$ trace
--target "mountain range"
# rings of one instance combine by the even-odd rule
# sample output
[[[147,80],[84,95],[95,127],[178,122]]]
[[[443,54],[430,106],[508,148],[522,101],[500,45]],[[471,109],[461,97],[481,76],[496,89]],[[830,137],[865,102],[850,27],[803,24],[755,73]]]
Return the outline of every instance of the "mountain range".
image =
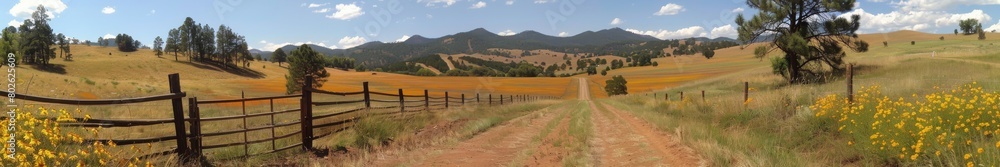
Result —
[[[478,28],[470,31],[457,33],[436,38],[429,38],[419,35],[415,35],[402,42],[387,43],[376,41],[367,43],[348,49],[331,49],[310,44],[312,49],[327,56],[334,56],[354,58],[358,63],[371,67],[377,67],[407,60],[411,58],[433,54],[485,53],[491,48],[498,48],[527,50],[544,49],[563,52],[586,53],[594,53],[609,52],[601,49],[608,45],[617,45],[655,41],[664,41],[651,36],[637,34],[618,28],[614,28],[596,31],[587,31],[573,36],[565,37],[550,36],[534,31],[525,31],[511,36],[501,36],[482,28]],[[713,39],[701,37],[694,40],[703,41],[736,41],[730,38],[719,38]],[[263,57],[270,58],[271,52],[254,49],[249,51],[254,54],[259,54]],[[288,45],[280,48],[286,52],[290,52],[299,46]]]

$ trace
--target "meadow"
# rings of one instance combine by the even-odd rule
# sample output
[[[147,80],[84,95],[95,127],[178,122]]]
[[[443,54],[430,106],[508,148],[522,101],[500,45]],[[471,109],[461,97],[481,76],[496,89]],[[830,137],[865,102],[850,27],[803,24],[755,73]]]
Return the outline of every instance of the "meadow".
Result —
[[[772,75],[769,62],[754,58],[749,50],[736,47],[717,50],[715,58],[707,59],[699,55],[657,58],[658,67],[633,67],[609,71],[607,76],[579,74],[568,78],[421,77],[379,72],[357,72],[326,69],[332,74],[321,90],[346,92],[362,90],[362,82],[369,82],[372,91],[393,93],[402,88],[405,94],[422,94],[425,89],[433,96],[465,94],[467,98],[476,96],[533,94],[568,99],[578,99],[579,78],[587,78],[589,93],[603,103],[627,111],[652,124],[661,131],[674,134],[714,164],[740,165],[817,166],[866,166],[931,164],[947,166],[994,164],[998,150],[995,117],[989,108],[997,103],[985,101],[1000,91],[1000,39],[1000,35],[990,34],[985,42],[972,37],[900,31],[891,33],[861,35],[872,45],[870,51],[863,53],[848,53],[847,62],[856,63],[854,83],[859,106],[845,106],[842,98],[846,91],[843,79],[838,77],[825,83],[789,86],[780,76]],[[19,92],[40,96],[71,99],[105,99],[148,96],[167,93],[166,75],[179,72],[183,91],[200,100],[207,100],[284,95],[287,64],[256,61],[242,71],[189,62],[182,55],[177,62],[170,52],[158,58],[149,50],[121,52],[109,47],[72,45],[74,60],[54,59],[55,68],[40,69],[27,66],[18,69],[18,84],[26,86]],[[317,146],[349,151],[344,165],[359,165],[376,158],[363,151],[353,150],[391,139],[400,143],[376,150],[410,149],[428,145],[461,141],[506,121],[547,108],[573,105],[553,100],[501,107],[463,107],[439,113],[418,114],[405,121],[394,123],[374,123],[370,120],[361,120],[364,128],[316,140]],[[170,102],[153,102],[140,104],[109,106],[56,105],[29,102],[24,111],[65,111],[71,116],[110,119],[135,119],[170,118]],[[134,138],[169,135],[174,133],[168,124],[128,129],[60,129],[65,132],[99,138]],[[454,122],[462,131],[448,133],[431,141],[416,141],[420,136],[406,135],[423,131],[423,127]],[[614,75],[624,75],[628,82],[630,96],[608,97],[603,90],[604,81]],[[242,103],[202,105],[202,117],[242,114]],[[293,163],[307,158],[282,158],[300,154],[282,153],[242,162],[225,162],[236,166],[263,162],[276,163]],[[205,152],[211,159],[243,155],[243,147],[232,147]],[[963,102],[928,110],[929,114],[913,114],[904,111],[932,108],[938,98],[950,96]],[[203,125],[206,131],[244,128],[240,119]],[[541,51],[542,55],[530,56],[523,59],[543,62],[565,62],[557,52]],[[251,102],[246,104],[247,114],[270,112],[269,102]],[[933,126],[934,136],[944,134],[938,128],[955,130],[940,139],[921,138],[922,127]],[[274,110],[298,108],[297,99],[275,100]],[[330,113],[356,108],[357,104],[332,107],[317,107],[317,114]],[[871,114],[886,110],[879,118],[904,118],[890,122],[912,128],[895,131],[892,126]],[[242,141],[242,133],[206,141],[205,144]],[[272,123],[268,117],[247,119],[249,126],[264,126]],[[171,148],[171,141],[147,145],[146,152]],[[355,99],[359,96],[317,96],[317,100],[330,101]],[[294,113],[274,117],[278,124],[298,119]],[[251,146],[252,153],[272,149],[270,142]],[[750,82],[750,101],[742,100],[744,82]],[[247,135],[255,138],[271,137],[271,132],[259,131]],[[298,128],[294,126],[276,130],[278,136]],[[950,120],[946,123],[916,123],[930,119]],[[876,122],[886,127],[879,130],[865,130]],[[882,151],[881,145],[883,141],[896,150]],[[291,144],[295,140],[278,140],[276,146]],[[585,162],[586,157],[574,154],[574,161]],[[706,91],[706,101],[697,98],[700,91]],[[973,105],[971,110],[959,109],[963,103]],[[950,111],[988,111],[978,115],[970,113]],[[679,99],[678,92],[688,92],[684,100]],[[136,148],[116,148],[123,153]],[[73,137],[53,139],[72,142]],[[670,102],[663,99],[665,92],[670,94]],[[389,97],[376,97],[380,100],[395,100]],[[887,40],[888,48],[878,44]],[[589,149],[579,145],[573,149]]]
[[[750,68],[734,73],[686,83],[667,89],[605,99],[608,103],[628,110],[666,132],[671,132],[681,136],[685,143],[709,158],[715,164],[742,166],[987,166],[997,165],[998,139],[994,137],[996,126],[995,94],[1000,91],[1000,71],[994,61],[1000,56],[999,34],[989,34],[988,40],[981,41],[972,36],[940,35],[903,31],[894,33],[861,35],[871,44],[875,40],[889,42],[889,46],[873,45],[867,53],[848,53],[847,62],[855,64],[854,81],[855,100],[852,106],[846,99],[846,82],[843,76],[835,76],[834,80],[819,84],[789,85],[780,76],[772,75],[769,68]],[[743,101],[743,82],[749,82],[749,100]],[[697,94],[705,90],[707,98],[704,102]],[[679,99],[679,92],[688,92],[684,100]],[[663,100],[664,93],[670,93],[671,101]],[[654,99],[650,93],[659,94]]]

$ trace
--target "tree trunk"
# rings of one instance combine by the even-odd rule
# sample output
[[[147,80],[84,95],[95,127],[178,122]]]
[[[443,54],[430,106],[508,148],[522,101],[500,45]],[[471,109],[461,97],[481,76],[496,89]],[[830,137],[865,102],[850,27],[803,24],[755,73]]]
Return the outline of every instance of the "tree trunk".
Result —
[[[787,68],[789,76],[789,82],[790,84],[794,84],[799,83],[801,79],[800,72],[799,68],[798,55],[794,53],[786,53],[785,59],[787,64]]]

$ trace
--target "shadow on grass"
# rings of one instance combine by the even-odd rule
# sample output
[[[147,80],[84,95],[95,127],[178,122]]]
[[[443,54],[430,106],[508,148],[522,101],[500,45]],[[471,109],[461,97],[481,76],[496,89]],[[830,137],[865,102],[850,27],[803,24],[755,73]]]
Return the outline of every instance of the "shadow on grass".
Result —
[[[198,62],[182,61],[178,61],[178,62],[202,69],[221,71],[245,77],[253,78],[258,79],[266,77],[266,75],[260,72],[250,69],[242,67],[234,66],[230,66],[208,63]]]
[[[65,74],[67,73],[65,67],[65,65],[59,64],[49,64],[47,65],[33,65],[32,68],[37,70],[47,72],[59,74]]]

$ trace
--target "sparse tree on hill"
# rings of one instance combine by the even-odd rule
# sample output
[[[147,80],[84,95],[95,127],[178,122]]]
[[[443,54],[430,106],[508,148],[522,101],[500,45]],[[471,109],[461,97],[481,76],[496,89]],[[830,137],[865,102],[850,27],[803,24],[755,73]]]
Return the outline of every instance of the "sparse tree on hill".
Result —
[[[179,37],[178,46],[181,52],[185,52],[188,57],[189,57],[189,61],[193,59],[194,55],[193,51],[198,40],[196,40],[199,35],[199,27],[192,18],[186,17],[182,25],[178,28],[179,32]]]
[[[955,35],[958,35],[959,34],[959,30],[957,29],[955,29],[954,32]]]
[[[69,45],[67,40],[66,39],[65,35],[61,34],[63,33],[59,33],[55,35],[56,39],[56,43],[58,46],[60,52],[59,57],[63,57],[66,53],[68,46]]]
[[[772,68],[777,69],[784,67],[788,68],[776,70],[790,82],[794,84],[807,82],[810,78],[819,78],[821,70],[826,69],[822,66],[839,71],[843,69],[844,46],[857,52],[866,52],[869,44],[859,39],[856,33],[861,24],[859,15],[853,15],[849,18],[843,17],[838,17],[838,14],[848,12],[854,8],[854,0],[810,0],[788,1],[766,0],[747,0],[747,5],[760,11],[749,20],[739,13],[735,21],[738,26],[739,40],[746,44],[752,43],[765,36],[776,35],[768,44],[757,47],[754,52],[756,58],[763,58],[773,51],[780,50],[784,55],[781,61],[773,61]]]
[[[979,30],[975,27],[980,24],[978,20],[970,18],[971,19],[961,20],[959,24],[959,25],[962,32],[966,35],[970,35],[975,33],[979,33],[976,31]]]
[[[103,37],[99,37],[97,41],[98,45],[99,46],[103,46],[105,45],[104,42],[105,39]]]
[[[197,51],[198,53],[198,60],[207,60],[215,51],[215,30],[207,24],[204,24],[199,30],[199,34],[197,39],[198,41]]]
[[[613,76],[612,79],[606,81],[605,90],[607,94],[612,96],[617,95],[626,95],[628,94],[627,89],[627,82],[624,78],[623,76],[619,75],[617,76]]]
[[[180,42],[180,33],[178,29],[174,28],[175,29],[171,29],[168,33],[168,37],[166,43],[165,50],[173,53],[175,57],[175,61],[179,61],[179,59],[177,53],[178,52],[182,50],[182,48],[179,42]]]
[[[24,21],[24,23],[19,27],[20,39],[19,43],[23,57],[22,61],[31,64],[48,65],[50,60],[56,56],[54,50],[56,49],[50,47],[55,44],[56,40],[53,33],[53,29],[48,25],[49,17],[46,10],[43,5],[39,5],[36,11],[32,13],[31,18]]]
[[[164,43],[161,37],[159,36],[157,36],[154,40],[154,45],[153,50],[155,51],[155,55],[158,57],[161,57],[163,53],[163,47],[162,47]]]
[[[714,50],[708,49],[707,49],[702,52],[703,56],[707,57],[705,58],[707,59],[711,59],[715,54]]]
[[[284,51],[280,48],[277,48],[273,53],[271,57],[272,61],[279,63],[279,68],[281,65],[281,63],[286,61],[287,60],[287,56]]]
[[[322,87],[322,84],[326,82],[330,74],[325,69],[323,65],[324,63],[323,55],[311,49],[307,44],[303,44],[296,49],[292,51],[289,57],[289,75],[286,76],[287,83],[286,84],[286,93],[290,94],[301,91],[301,89],[306,82],[310,82],[314,88]],[[312,80],[306,80],[307,76],[312,78]]]

